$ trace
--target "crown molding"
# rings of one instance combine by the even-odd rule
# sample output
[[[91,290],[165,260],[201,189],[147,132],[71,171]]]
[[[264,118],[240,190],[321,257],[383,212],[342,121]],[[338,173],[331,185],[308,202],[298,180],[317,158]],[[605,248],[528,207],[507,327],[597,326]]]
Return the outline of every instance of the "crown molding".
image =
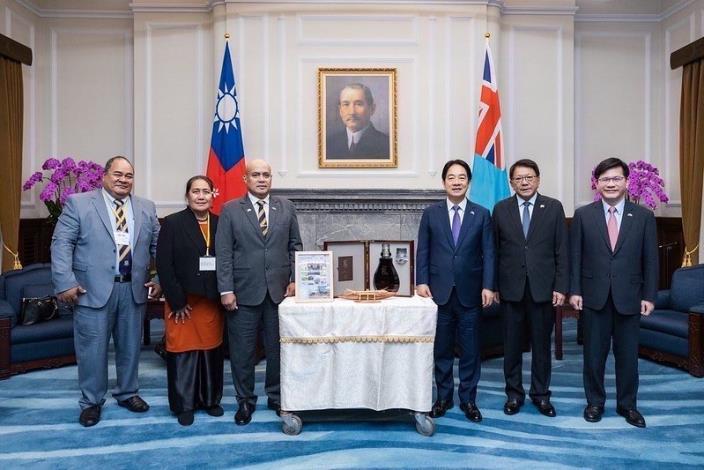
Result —
[[[40,18],[81,18],[122,19],[133,18],[132,11],[112,10],[101,10],[97,9],[93,10],[83,9],[50,9],[42,8],[37,5],[31,0],[15,0],[15,2]]]
[[[589,13],[581,14],[577,13],[575,17],[575,22],[625,23],[659,23],[667,19],[691,5],[696,0],[682,0],[660,13],[646,14],[638,14],[620,13],[616,14],[606,13]]]

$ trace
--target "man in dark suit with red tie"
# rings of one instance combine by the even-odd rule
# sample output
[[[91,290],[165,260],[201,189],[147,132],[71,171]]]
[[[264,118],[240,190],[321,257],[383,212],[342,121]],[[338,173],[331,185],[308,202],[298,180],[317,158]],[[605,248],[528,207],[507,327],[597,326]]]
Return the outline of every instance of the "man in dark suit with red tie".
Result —
[[[458,395],[461,409],[469,421],[478,422],[482,420],[482,415],[476,404],[477,386],[481,369],[479,349],[479,315],[481,307],[490,305],[493,301],[495,251],[491,218],[488,210],[468,200],[466,194],[471,178],[470,166],[464,160],[450,160],[443,166],[442,175],[447,198],[426,208],[423,213],[419,227],[416,269],[417,293],[423,297],[431,297],[438,306],[438,314],[434,350],[437,397],[430,413],[432,417],[440,417],[453,407],[454,384],[453,373],[455,342],[456,338],[460,346]]]
[[[651,211],[625,199],[628,184],[629,168],[624,162],[616,158],[609,158],[599,163],[594,171],[601,200],[576,210],[570,231],[571,271],[570,304],[577,310],[581,310],[584,328],[584,362],[583,377],[587,403],[584,413],[585,421],[598,422],[602,418],[606,396],[604,381],[605,363],[613,340],[616,374],[617,412],[630,424],[637,427],[645,427],[645,420],[637,408],[639,315],[649,315],[654,308],[658,276],[657,241],[655,217]]]
[[[510,183],[516,194],[498,203],[494,209],[493,218],[497,248],[498,268],[498,290],[496,300],[500,299],[503,312],[504,328],[504,371],[507,399],[503,412],[509,416],[518,413],[525,399],[525,392],[522,383],[522,355],[525,335],[529,335],[532,354],[530,398],[540,413],[549,417],[556,417],[556,411],[550,401],[551,353],[551,335],[554,323],[554,307],[563,303],[569,285],[568,262],[568,236],[563,207],[559,201],[539,194],[540,172],[537,163],[529,159],[522,159],[513,164],[510,169]]]

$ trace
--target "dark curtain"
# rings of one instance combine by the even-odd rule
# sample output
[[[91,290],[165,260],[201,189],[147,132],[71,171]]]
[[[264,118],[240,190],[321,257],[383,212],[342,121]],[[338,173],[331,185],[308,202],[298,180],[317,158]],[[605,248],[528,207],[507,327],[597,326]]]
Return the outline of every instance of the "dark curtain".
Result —
[[[0,184],[0,225],[3,241],[7,248],[3,247],[4,252],[2,266],[2,272],[13,268],[16,254],[18,249],[18,240],[20,213],[23,125],[23,87],[21,63],[0,56],[0,172],[2,176],[2,184]]]

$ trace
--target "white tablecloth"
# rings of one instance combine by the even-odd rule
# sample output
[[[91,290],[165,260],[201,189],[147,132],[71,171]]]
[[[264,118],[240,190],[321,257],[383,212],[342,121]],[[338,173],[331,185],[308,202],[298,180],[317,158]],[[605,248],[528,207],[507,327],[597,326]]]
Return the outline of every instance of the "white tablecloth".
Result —
[[[379,410],[401,408],[425,412],[432,407],[433,344],[436,326],[437,310],[433,300],[417,297],[410,298],[395,297],[376,303],[361,303],[340,299],[325,303],[296,303],[293,298],[286,298],[279,307],[281,346],[281,396],[283,410],[296,411],[321,409],[364,408]]]

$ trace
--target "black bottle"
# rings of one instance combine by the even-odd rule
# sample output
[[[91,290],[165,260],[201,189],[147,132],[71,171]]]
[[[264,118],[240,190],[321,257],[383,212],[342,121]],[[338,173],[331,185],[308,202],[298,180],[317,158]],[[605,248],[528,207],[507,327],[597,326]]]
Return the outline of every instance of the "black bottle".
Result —
[[[391,255],[389,243],[382,243],[382,249],[381,256],[379,260],[379,264],[375,272],[373,281],[375,289],[380,290],[385,289],[390,292],[397,292],[399,288],[399,279],[398,274],[393,264],[393,260]]]

